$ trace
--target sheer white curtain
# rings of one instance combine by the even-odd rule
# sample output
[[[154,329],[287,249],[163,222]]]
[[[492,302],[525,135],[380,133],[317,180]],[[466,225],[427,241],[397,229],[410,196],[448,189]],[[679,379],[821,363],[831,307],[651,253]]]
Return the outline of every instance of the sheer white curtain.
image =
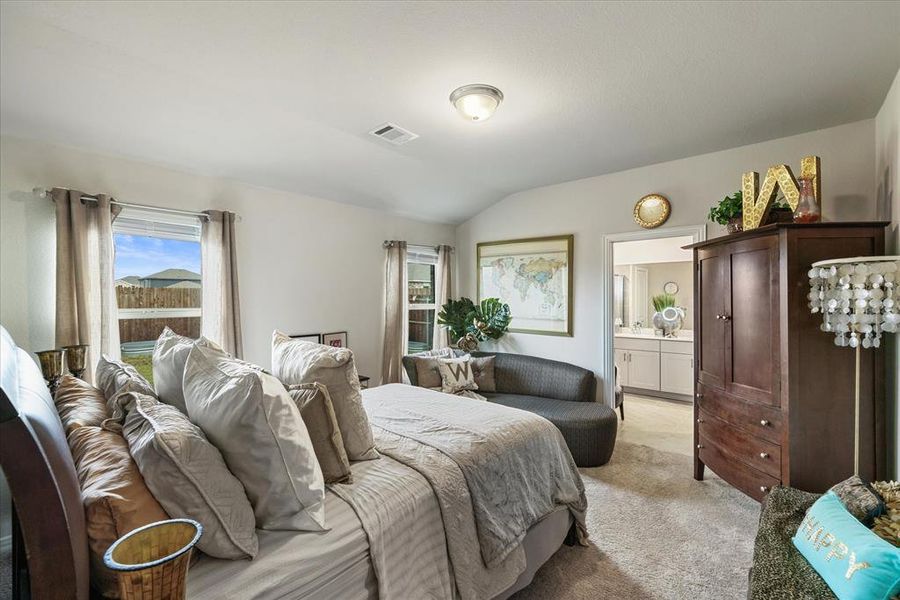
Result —
[[[238,358],[242,358],[242,336],[235,238],[235,214],[227,211],[209,210],[201,225],[201,334],[221,345],[225,350]]]
[[[80,191],[55,188],[50,193],[55,203],[57,240],[56,255],[56,306],[55,343],[57,347],[87,343],[85,379],[92,382],[100,355],[105,354],[116,359],[121,358],[120,349],[117,307],[114,284],[114,249],[112,223],[121,208],[111,204],[111,198],[103,194],[83,200],[84,193]]]
[[[437,313],[441,311],[441,306],[449,301],[451,293],[451,259],[453,248],[447,245],[440,245],[437,249],[438,255],[435,270],[435,302],[436,306],[433,337],[433,348],[438,349],[447,347],[457,340],[449,340],[448,330],[437,323]]]
[[[385,276],[385,328],[383,341],[382,384],[402,382],[402,358],[405,352],[408,333],[407,313],[406,308],[408,300],[407,279],[407,243],[403,241],[392,241],[386,243]]]

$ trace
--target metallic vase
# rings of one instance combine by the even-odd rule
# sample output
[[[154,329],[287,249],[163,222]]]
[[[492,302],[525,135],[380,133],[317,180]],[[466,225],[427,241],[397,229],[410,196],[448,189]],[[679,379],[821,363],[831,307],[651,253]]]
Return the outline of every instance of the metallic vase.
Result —
[[[67,368],[72,375],[82,380],[85,369],[86,352],[89,345],[84,344],[64,346]]]
[[[43,376],[47,383],[50,390],[51,394],[55,394],[61,378],[63,374],[63,362],[65,350],[55,349],[36,352],[39,360]]]

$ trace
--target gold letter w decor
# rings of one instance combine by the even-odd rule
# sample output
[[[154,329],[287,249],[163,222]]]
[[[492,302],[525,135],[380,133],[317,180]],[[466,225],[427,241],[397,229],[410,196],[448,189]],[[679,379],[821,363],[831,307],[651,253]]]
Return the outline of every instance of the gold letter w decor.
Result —
[[[769,168],[760,189],[758,181],[759,175],[755,172],[747,172],[742,175],[743,215],[743,229],[748,230],[757,228],[765,222],[771,207],[776,191],[776,186],[781,189],[791,208],[796,210],[799,200],[799,189],[796,181],[788,165],[781,164]],[[801,177],[812,177],[815,196],[821,208],[820,181],[820,158],[815,156],[807,156],[801,160]]]

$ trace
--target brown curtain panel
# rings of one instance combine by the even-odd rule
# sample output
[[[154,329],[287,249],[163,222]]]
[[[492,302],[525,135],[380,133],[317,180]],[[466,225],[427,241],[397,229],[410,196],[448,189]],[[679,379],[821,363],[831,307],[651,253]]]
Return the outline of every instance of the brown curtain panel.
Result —
[[[403,241],[390,241],[386,249],[385,270],[385,326],[383,342],[382,373],[382,384],[402,382],[402,358],[406,350],[408,325],[406,308],[408,299],[407,280],[407,243]]]
[[[438,349],[447,347],[457,340],[449,340],[448,330],[437,323],[437,313],[441,311],[441,306],[448,302],[451,296],[451,275],[452,271],[451,260],[453,248],[447,245],[438,246],[438,250],[437,264],[435,270],[435,296],[436,310],[433,335],[433,348]]]
[[[96,196],[96,200],[81,200],[85,194],[81,191],[55,188],[50,192],[56,208],[57,245],[56,250],[56,307],[55,342],[57,347],[79,344],[87,344],[85,379],[92,382],[100,355],[105,354],[115,359],[120,359],[120,349],[117,307],[114,284],[114,250],[112,223],[121,208],[111,204],[111,198],[103,194]]]
[[[201,334],[219,344],[228,352],[238,358],[242,358],[242,337],[235,237],[235,214],[225,211],[209,210],[201,225]]]

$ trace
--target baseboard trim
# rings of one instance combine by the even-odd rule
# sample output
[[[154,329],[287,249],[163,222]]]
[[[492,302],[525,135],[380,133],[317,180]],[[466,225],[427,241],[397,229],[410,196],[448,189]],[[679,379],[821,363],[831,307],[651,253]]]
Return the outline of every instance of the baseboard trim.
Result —
[[[685,403],[692,403],[693,399],[690,395],[678,394],[656,390],[650,390],[639,388],[635,388],[628,386],[623,386],[623,392],[650,397],[660,398]]]

